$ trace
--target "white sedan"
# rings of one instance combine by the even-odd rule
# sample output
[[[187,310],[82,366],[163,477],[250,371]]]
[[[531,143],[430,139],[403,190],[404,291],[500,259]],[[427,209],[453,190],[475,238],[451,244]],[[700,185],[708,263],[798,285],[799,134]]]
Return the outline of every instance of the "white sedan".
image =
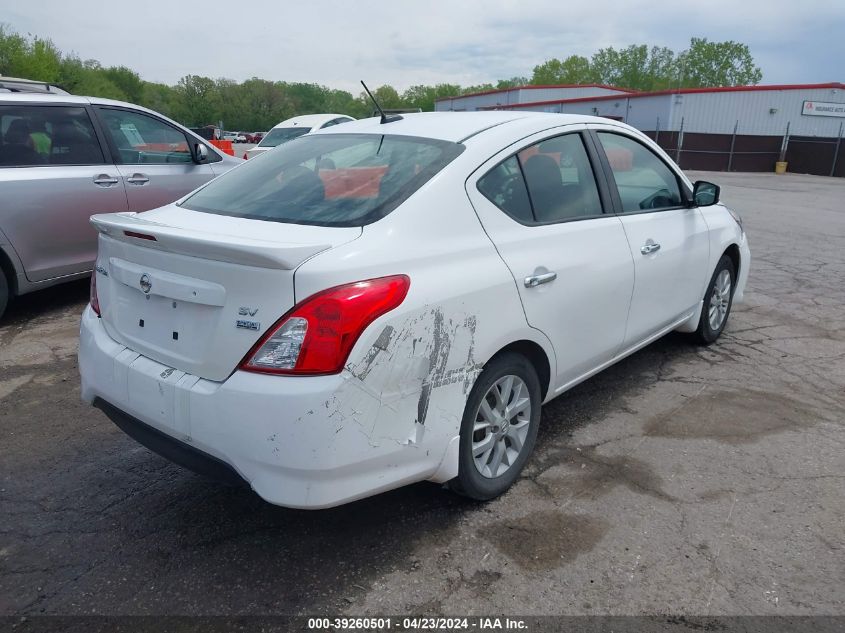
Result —
[[[347,123],[292,140],[260,160],[247,162],[171,205],[144,213],[96,215],[91,220],[99,232],[99,253],[89,306],[83,314],[79,358],[83,396],[139,441],[176,462],[223,479],[247,482],[265,501],[290,507],[317,508],[337,505],[420,480],[448,483],[453,490],[477,499],[493,499],[513,483],[528,460],[536,438],[542,404],[670,331],[679,330],[711,344],[725,328],[733,302],[741,299],[749,272],[750,249],[738,215],[719,202],[719,187],[702,181],[693,185],[659,147],[628,125],[598,118],[525,112],[416,113],[382,123],[378,118]]]

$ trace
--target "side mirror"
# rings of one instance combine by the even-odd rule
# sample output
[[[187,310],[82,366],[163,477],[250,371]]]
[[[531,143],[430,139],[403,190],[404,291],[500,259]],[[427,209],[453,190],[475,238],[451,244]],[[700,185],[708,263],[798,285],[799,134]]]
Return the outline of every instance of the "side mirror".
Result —
[[[699,207],[711,206],[717,204],[720,198],[720,187],[712,183],[704,181],[698,181],[694,183],[693,196],[693,205]]]
[[[208,152],[207,148],[204,144],[200,143],[195,143],[195,152],[194,159],[196,163],[202,163],[207,162],[208,158]]]

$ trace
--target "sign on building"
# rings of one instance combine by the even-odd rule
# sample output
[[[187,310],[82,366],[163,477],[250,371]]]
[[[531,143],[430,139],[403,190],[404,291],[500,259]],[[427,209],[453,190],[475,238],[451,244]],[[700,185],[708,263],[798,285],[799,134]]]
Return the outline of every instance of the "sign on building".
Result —
[[[819,116],[828,116],[845,118],[845,103],[810,101],[803,101],[802,115]]]

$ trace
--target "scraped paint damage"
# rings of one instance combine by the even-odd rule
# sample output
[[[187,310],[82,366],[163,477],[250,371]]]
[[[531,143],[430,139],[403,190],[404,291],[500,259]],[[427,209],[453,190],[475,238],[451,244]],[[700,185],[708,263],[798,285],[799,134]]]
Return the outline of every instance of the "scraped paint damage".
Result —
[[[347,364],[344,384],[324,405],[330,410],[329,419],[333,421],[337,430],[353,422],[371,446],[378,446],[385,441],[393,441],[405,445],[419,445],[426,433],[454,435],[458,431],[467,395],[482,368],[475,358],[476,317],[461,310],[446,315],[441,307],[426,309],[406,318],[401,326],[387,325],[366,352]]]

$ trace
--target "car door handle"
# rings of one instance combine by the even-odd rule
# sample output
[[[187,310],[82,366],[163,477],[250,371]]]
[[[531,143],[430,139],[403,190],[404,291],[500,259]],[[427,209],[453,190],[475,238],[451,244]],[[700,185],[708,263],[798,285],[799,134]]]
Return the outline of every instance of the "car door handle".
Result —
[[[127,182],[136,185],[143,185],[149,182],[149,178],[143,174],[139,173],[135,173],[126,179]]]
[[[554,272],[549,272],[544,274],[529,276],[524,279],[524,284],[526,288],[532,288],[542,284],[548,283],[555,280],[558,275]]]
[[[662,246],[658,243],[650,242],[642,246],[640,250],[643,255],[647,255],[658,251]]]
[[[93,178],[93,182],[97,185],[103,187],[108,187],[119,183],[119,179],[108,175],[109,174],[99,174]]]

